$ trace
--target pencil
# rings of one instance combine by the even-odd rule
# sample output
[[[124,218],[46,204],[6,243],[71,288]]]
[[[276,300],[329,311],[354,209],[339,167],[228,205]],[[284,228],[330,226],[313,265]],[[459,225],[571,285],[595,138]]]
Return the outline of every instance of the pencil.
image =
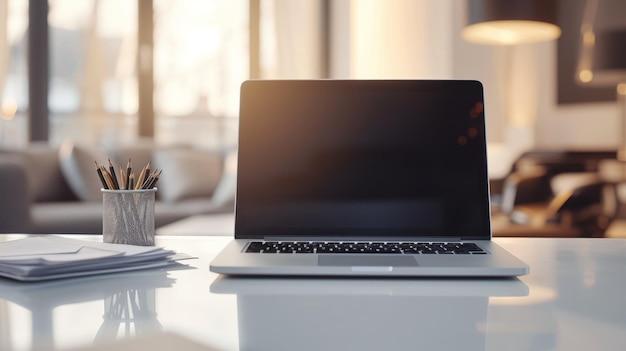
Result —
[[[152,182],[153,179],[156,174],[156,170],[150,174],[145,180],[142,184],[141,189],[148,189],[148,187]]]
[[[151,183],[149,184],[148,189],[153,189],[158,181],[162,172],[162,170],[159,171],[159,172],[155,174]]]
[[[109,189],[107,185],[103,175],[101,171],[100,167],[97,163],[97,161],[95,161],[95,165],[97,173],[104,189]]]
[[[127,190],[127,187],[126,176],[125,172],[121,166],[120,167],[120,178],[122,183],[121,188],[123,190]]]
[[[112,177],[109,172],[108,172],[104,166],[100,166],[100,168],[106,183],[108,185],[108,189],[116,189]]]
[[[135,180],[135,176],[134,173],[131,173],[129,178],[128,189],[130,190],[134,189]]]
[[[146,168],[145,175],[144,174],[145,179],[141,180],[143,181],[147,180],[147,179],[151,173],[151,161],[149,160],[145,168]]]
[[[115,171],[114,167],[110,159],[108,159],[110,175],[111,175],[115,188],[116,189],[120,189],[120,188]]]
[[[129,158],[127,165],[126,176],[126,189],[131,191],[132,187],[130,184],[130,178],[132,171],[131,159]]]
[[[146,175],[146,170],[147,164],[142,170],[139,175],[137,179],[134,181],[136,181],[134,189],[136,190],[141,189],[144,179]]]

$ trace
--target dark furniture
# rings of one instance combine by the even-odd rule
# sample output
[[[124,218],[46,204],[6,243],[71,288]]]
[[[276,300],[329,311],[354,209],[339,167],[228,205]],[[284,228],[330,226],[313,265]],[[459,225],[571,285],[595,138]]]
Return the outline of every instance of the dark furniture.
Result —
[[[608,183],[598,173],[599,164],[604,160],[617,158],[617,150],[565,150],[561,151],[549,150],[534,150],[523,153],[516,161],[510,172],[502,182],[501,194],[494,193],[493,236],[582,237],[601,237],[615,215],[617,198],[615,194],[614,184]]]

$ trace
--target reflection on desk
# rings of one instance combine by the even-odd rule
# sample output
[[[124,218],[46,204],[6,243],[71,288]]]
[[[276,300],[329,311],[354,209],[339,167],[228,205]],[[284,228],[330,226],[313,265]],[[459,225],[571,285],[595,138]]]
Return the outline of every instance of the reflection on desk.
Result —
[[[81,303],[88,301],[103,301],[102,324],[94,336],[94,342],[115,340],[121,332],[120,337],[128,337],[145,333],[153,333],[161,330],[161,326],[157,319],[155,307],[155,289],[172,287],[174,279],[167,277],[166,271],[161,270],[132,271],[124,274],[96,276],[52,281],[37,283],[27,283],[3,280],[0,286],[0,298],[7,301],[18,304],[32,312],[32,345],[34,349],[44,349],[54,344],[54,329],[53,310],[58,306]]]
[[[385,350],[392,346],[394,350],[420,349],[427,350],[453,350],[458,348],[460,339],[464,350],[484,350],[487,342],[485,327],[490,314],[489,299],[493,296],[526,296],[529,288],[518,279],[496,280],[439,280],[435,279],[417,280],[385,280],[374,286],[369,280],[359,279],[275,279],[253,278],[218,278],[211,286],[211,292],[236,294],[239,320],[239,344],[242,350],[253,350],[259,345],[268,350]]]
[[[626,343],[626,239],[559,239],[495,238],[497,243],[531,266],[530,274],[516,279],[342,279],[236,278],[219,276],[209,271],[209,263],[232,238],[211,236],[157,236],[157,245],[200,258],[184,262],[190,266],[182,269],[141,271],[37,283],[22,283],[0,278],[0,350],[63,350],[94,347],[99,350],[115,341],[113,349],[128,341],[151,340],[173,333],[208,349],[227,350],[389,350],[412,349],[437,350],[623,350]],[[0,235],[0,241],[24,237],[16,235]],[[95,236],[80,236],[84,240],[98,240]]]

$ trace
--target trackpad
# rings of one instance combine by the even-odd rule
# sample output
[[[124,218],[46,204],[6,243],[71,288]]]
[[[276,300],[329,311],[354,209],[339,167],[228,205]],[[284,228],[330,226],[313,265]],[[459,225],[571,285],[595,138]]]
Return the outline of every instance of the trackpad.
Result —
[[[369,255],[348,255],[335,254],[331,255],[320,255],[317,263],[321,266],[358,266],[377,267],[382,266],[386,267],[397,266],[417,266],[418,264],[416,259],[412,256],[391,256]]]

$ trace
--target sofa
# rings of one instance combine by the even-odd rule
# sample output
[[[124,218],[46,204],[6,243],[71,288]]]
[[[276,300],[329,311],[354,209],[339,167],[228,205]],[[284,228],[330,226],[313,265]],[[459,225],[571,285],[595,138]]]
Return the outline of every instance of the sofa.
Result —
[[[162,174],[156,186],[155,223],[156,228],[195,214],[227,213],[233,211],[236,176],[236,155],[234,151],[208,150],[187,145],[161,146],[150,141],[138,142],[132,145],[104,146],[82,145],[67,141],[56,147],[41,143],[33,143],[21,148],[0,148],[0,232],[6,233],[17,232],[42,234],[61,233],[102,234],[102,185],[96,171],[94,161],[101,165],[114,164],[117,171],[130,160],[138,173],[150,161],[152,169],[162,169]]]

